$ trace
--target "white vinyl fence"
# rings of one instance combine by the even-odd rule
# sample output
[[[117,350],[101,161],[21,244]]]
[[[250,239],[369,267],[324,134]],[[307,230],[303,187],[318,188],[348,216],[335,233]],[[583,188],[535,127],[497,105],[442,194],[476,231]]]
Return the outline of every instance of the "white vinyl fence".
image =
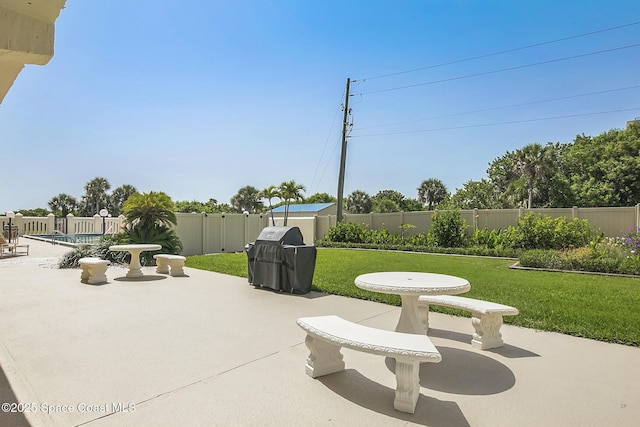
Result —
[[[176,213],[177,221],[176,231],[183,244],[183,255],[191,255],[228,252],[242,252],[246,244],[254,241],[264,227],[271,225],[270,216],[266,214],[228,214]],[[622,236],[630,227],[640,227],[640,204],[632,207],[565,208],[543,209],[463,210],[459,214],[467,222],[469,234],[476,229],[503,229],[517,224],[518,220],[528,212],[532,212],[557,217],[561,216],[588,220],[590,224],[599,229],[608,237]],[[20,234],[52,234],[56,230],[61,230],[60,221],[64,221],[65,234],[102,234],[103,226],[108,234],[121,232],[125,217],[103,218],[97,215],[93,217],[75,217],[69,214],[65,219],[55,218],[52,213],[46,217],[25,217],[16,212],[11,224],[17,226]],[[370,214],[344,214],[344,221],[361,223],[372,229],[386,229],[392,233],[401,233],[401,225],[410,224],[415,226],[404,231],[410,234],[426,233],[430,230],[432,217],[435,211],[420,211]],[[335,225],[337,219],[335,215],[330,216],[290,217],[287,225],[300,227],[306,243],[311,244],[324,237],[329,227]],[[3,227],[9,224],[9,218],[0,215],[0,223]],[[275,216],[276,225],[283,225],[283,217]]]

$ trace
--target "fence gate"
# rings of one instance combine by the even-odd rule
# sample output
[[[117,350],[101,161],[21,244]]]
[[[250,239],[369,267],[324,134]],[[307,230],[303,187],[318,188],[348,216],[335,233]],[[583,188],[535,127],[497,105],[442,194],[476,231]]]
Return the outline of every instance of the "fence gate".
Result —
[[[65,234],[67,234],[67,219],[68,218],[65,217],[61,218],[55,218],[55,222],[54,229],[61,232]]]

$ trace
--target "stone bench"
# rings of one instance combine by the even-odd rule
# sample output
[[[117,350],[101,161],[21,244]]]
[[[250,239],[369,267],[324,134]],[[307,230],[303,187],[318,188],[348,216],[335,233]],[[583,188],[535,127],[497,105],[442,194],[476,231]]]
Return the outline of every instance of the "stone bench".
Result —
[[[156,270],[157,273],[165,274],[169,274],[175,277],[182,276],[186,276],[183,269],[186,257],[178,255],[168,254],[157,254],[152,257],[156,260],[157,267]]]
[[[464,297],[448,295],[443,295],[439,296],[419,296],[420,307],[426,310],[426,318],[428,323],[428,312],[430,304],[469,311],[472,313],[472,324],[475,329],[471,342],[472,346],[482,350],[499,347],[503,345],[502,335],[500,331],[503,321],[503,316],[508,315],[516,315],[520,313],[516,308],[497,303]]]
[[[395,392],[394,409],[413,414],[418,400],[420,388],[419,381],[419,370],[421,362],[441,362],[441,355],[426,335],[410,334],[377,329],[350,322],[339,317],[331,315],[326,316],[299,318],[296,323],[308,333],[305,342],[310,352],[306,364],[306,373],[313,378],[344,370],[345,366],[341,352],[341,347],[363,352],[394,358],[396,362],[395,370],[397,387]]]
[[[85,257],[78,260],[79,265],[82,270],[81,275],[81,282],[89,284],[107,283],[106,272],[107,268],[110,263],[108,260],[103,260],[99,258]]]

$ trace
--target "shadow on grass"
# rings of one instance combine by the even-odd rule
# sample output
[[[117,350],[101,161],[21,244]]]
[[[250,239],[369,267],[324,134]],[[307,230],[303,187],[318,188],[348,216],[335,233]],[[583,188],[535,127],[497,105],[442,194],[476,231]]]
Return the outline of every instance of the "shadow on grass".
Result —
[[[410,423],[436,427],[469,427],[470,425],[459,407],[455,402],[443,401],[425,395],[421,393],[416,406],[414,415],[395,410],[393,404],[395,396],[395,390],[384,386],[365,377],[354,369],[346,369],[346,370],[318,378],[322,383],[334,392],[353,403],[370,410],[390,417],[406,421]],[[395,359],[390,359],[393,364]]]

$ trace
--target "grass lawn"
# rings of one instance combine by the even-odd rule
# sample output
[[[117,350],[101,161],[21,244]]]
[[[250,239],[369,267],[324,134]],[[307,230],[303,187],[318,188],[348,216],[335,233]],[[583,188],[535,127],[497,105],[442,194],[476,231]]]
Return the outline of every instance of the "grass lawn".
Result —
[[[529,328],[558,332],[577,336],[635,346],[640,346],[640,278],[632,278],[585,274],[517,270],[508,268],[514,260],[398,252],[319,248],[313,284],[315,290],[396,305],[400,305],[400,297],[364,291],[354,285],[354,278],[361,274],[379,271],[419,271],[446,274],[462,277],[471,282],[471,289],[465,296],[497,302],[513,306],[520,310],[519,316],[506,316],[503,322]],[[247,256],[243,253],[189,256],[185,264],[190,267],[247,277]],[[431,310],[465,316],[470,313],[431,305]]]

